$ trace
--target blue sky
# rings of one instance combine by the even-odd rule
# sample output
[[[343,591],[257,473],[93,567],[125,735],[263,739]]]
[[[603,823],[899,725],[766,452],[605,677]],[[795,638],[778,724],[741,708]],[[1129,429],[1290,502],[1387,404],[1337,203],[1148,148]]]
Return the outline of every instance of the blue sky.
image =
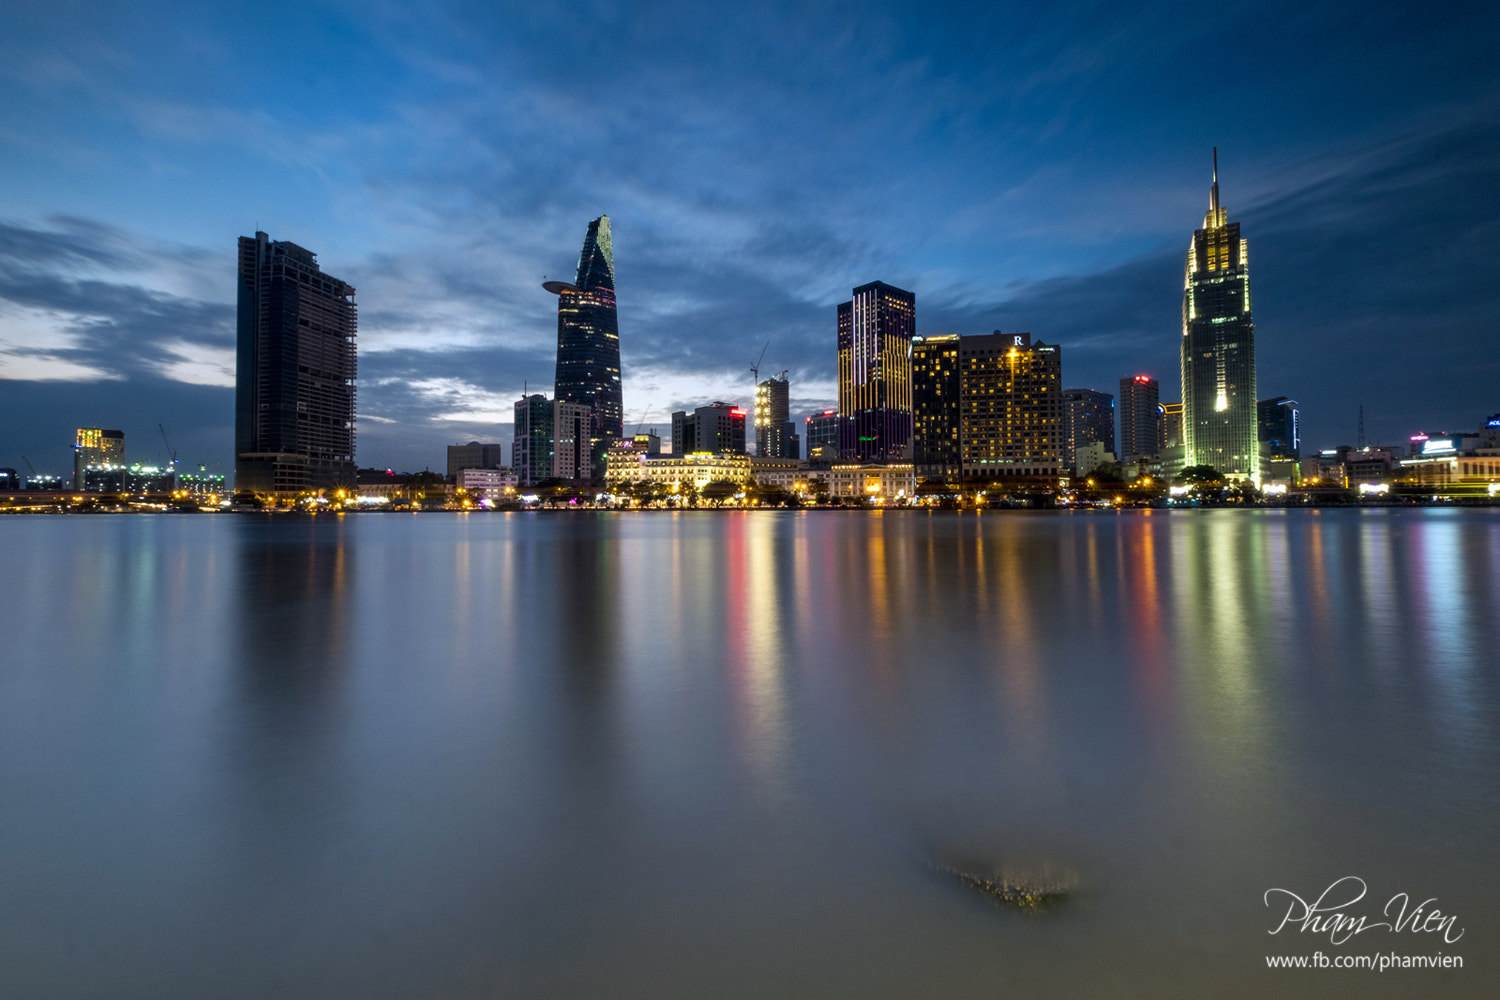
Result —
[[[556,306],[539,281],[571,272],[589,218],[608,212],[614,227],[627,424],[711,399],[749,400],[749,365],[769,340],[763,371],[790,370],[797,413],[832,405],[836,306],[856,284],[879,279],[916,291],[920,333],[1022,330],[1063,347],[1065,383],[1114,390],[1120,376],[1147,371],[1175,399],[1183,254],[1206,206],[1211,146],[1219,146],[1223,200],[1249,240],[1261,394],[1299,398],[1312,446],[1352,443],[1361,403],[1371,440],[1400,441],[1420,429],[1469,429],[1500,408],[1497,322],[1500,318],[1500,78],[1492,61],[1500,15],[1492,5],[1221,4],[1213,5],[709,5],[4,3],[0,43],[0,464],[66,470],[74,426],[123,427],[131,460],[160,459],[159,421],[184,462],[231,464],[235,238],[261,229],[314,250],[326,270],[358,286],[360,310],[359,464],[442,468],[444,443],[509,438],[510,405],[525,385],[551,391]]]

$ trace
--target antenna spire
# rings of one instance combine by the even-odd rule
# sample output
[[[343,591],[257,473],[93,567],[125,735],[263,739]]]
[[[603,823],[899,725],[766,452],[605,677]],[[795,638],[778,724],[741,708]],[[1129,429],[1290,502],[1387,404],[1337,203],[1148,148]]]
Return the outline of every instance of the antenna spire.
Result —
[[[1217,212],[1220,206],[1219,201],[1219,197],[1217,173],[1217,146],[1213,147],[1213,168],[1211,192],[1211,210]]]

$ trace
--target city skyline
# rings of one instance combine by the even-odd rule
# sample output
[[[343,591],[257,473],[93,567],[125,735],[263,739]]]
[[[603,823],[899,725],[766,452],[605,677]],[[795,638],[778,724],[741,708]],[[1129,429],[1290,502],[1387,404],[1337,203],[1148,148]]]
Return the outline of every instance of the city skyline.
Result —
[[[29,459],[65,475],[77,426],[121,427],[151,462],[155,424],[166,425],[185,465],[232,462],[234,279],[229,237],[260,228],[317,251],[330,270],[360,288],[360,464],[435,467],[452,441],[509,439],[511,409],[525,384],[546,389],[555,359],[555,303],[536,289],[582,221],[610,211],[627,284],[624,423],[716,401],[754,402],[746,365],[769,339],[766,369],[790,371],[794,420],[835,402],[827,313],[847,289],[876,275],[922,298],[918,335],[1025,329],[1068,350],[1067,385],[1109,390],[1126,371],[1174,382],[1184,221],[1202,212],[1202,179],[1216,144],[1234,181],[1236,217],[1255,238],[1259,394],[1298,398],[1308,447],[1353,443],[1362,402],[1369,441],[1399,443],[1421,428],[1463,429],[1493,410],[1494,363],[1479,350],[1500,309],[1485,236],[1496,214],[1497,94],[1482,57],[1483,26],[1461,11],[1360,17],[1333,10],[1231,8],[1169,24],[1146,15],[998,10],[971,21],[946,12],[882,6],[849,24],[836,10],[774,11],[737,26],[764,49],[753,57],[734,43],[735,28],[646,8],[631,15],[479,17],[449,11],[421,25],[392,10],[307,7],[295,39],[233,14],[148,5],[135,11],[18,10],[12,18],[0,210],[0,465]],[[1183,95],[1166,66],[1228,41],[1256,55],[1211,100]],[[569,79],[540,59],[565,33],[587,58]],[[606,91],[621,109],[617,125],[599,120],[589,102]],[[1412,375],[1403,361],[1410,337],[1421,336],[1425,364]],[[1004,69],[965,41],[972,36],[1007,49]],[[1361,80],[1365,100],[1347,102],[1329,79]],[[861,118],[848,101],[857,92],[891,113]],[[786,103],[794,101],[807,124],[785,126]]]

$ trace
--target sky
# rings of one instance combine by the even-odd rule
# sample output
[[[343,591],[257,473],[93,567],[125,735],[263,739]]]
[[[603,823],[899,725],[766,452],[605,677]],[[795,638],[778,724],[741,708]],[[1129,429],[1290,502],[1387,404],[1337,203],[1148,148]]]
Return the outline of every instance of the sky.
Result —
[[[1307,447],[1355,443],[1361,405],[1369,442],[1401,443],[1417,431],[1475,429],[1500,403],[1500,76],[1494,65],[1500,6],[1489,4],[845,4],[168,3],[0,3],[0,465],[68,473],[76,426],[125,429],[128,461],[162,461],[169,443],[186,468],[232,469],[236,238],[259,230],[314,250],[324,270],[357,286],[359,310],[358,464],[444,469],[446,443],[510,440],[511,405],[524,389],[552,391],[557,300],[539,287],[544,277],[571,277],[589,219],[608,213],[613,227],[626,425],[669,426],[671,411],[715,400],[749,403],[752,364],[765,349],[762,374],[789,371],[794,417],[835,405],[836,307],[856,285],[879,279],[915,292],[919,334],[1023,331],[1062,348],[1064,383],[1116,392],[1119,378],[1144,372],[1162,380],[1162,401],[1177,400],[1184,253],[1207,208],[1212,148],[1219,148],[1221,198],[1248,241],[1261,399],[1284,394],[1300,401]]]

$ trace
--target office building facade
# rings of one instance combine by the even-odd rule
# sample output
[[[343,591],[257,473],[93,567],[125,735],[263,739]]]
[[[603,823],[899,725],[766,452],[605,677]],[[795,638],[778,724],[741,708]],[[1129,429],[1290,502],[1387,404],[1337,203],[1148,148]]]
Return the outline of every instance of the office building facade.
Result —
[[[1112,458],[1115,454],[1115,397],[1109,393],[1085,388],[1063,389],[1063,467],[1079,471],[1078,451],[1092,444],[1099,444]],[[1090,470],[1099,464],[1098,460],[1090,457]]]
[[[463,445],[451,445],[447,447],[447,476],[451,480],[463,469],[496,469],[504,467],[503,448],[500,443],[483,443],[472,441]]]
[[[558,296],[558,341],[554,393],[557,400],[586,406],[593,416],[590,433],[591,477],[604,479],[605,455],[611,443],[623,436],[623,404],[612,241],[609,217],[601,216],[590,223],[582,248],[574,282],[546,281],[542,287]]]
[[[1122,462],[1130,462],[1159,455],[1162,446],[1163,410],[1160,405],[1159,381],[1145,375],[1121,378],[1119,385],[1120,457]]]
[[[837,306],[840,437],[840,458],[852,462],[909,461],[912,425],[911,347],[915,331],[915,294],[877,281],[853,289],[851,301]]]
[[[719,401],[697,408],[690,414],[683,410],[673,413],[673,454],[705,453],[722,455],[746,453],[746,416],[743,410],[730,404]]]
[[[273,241],[263,232],[239,239],[236,396],[235,491],[279,496],[354,486],[357,310],[354,287],[321,271],[312,252],[292,243]]]
[[[1202,228],[1195,231],[1187,256],[1182,314],[1181,369],[1185,465],[1213,467],[1228,478],[1259,480],[1255,341],[1251,307],[1247,241],[1241,238],[1239,223],[1229,223],[1226,209],[1219,202],[1216,150],[1209,208]]]
[[[1284,396],[1278,396],[1270,399],[1259,401],[1257,405],[1258,417],[1258,439],[1264,450],[1266,458],[1279,460],[1300,458],[1299,410],[1297,401]]]
[[[806,443],[808,461],[820,464],[828,464],[838,459],[840,428],[838,410],[832,409],[809,415],[805,420],[805,430],[804,439]]]
[[[553,459],[552,436],[553,412],[552,404],[543,393],[525,396],[514,404],[513,424],[512,467],[516,475],[519,487],[530,487],[552,477]]]
[[[945,479],[958,476],[960,459],[960,336],[951,334],[914,337],[912,343],[912,389],[913,423],[912,461],[917,479]]]

